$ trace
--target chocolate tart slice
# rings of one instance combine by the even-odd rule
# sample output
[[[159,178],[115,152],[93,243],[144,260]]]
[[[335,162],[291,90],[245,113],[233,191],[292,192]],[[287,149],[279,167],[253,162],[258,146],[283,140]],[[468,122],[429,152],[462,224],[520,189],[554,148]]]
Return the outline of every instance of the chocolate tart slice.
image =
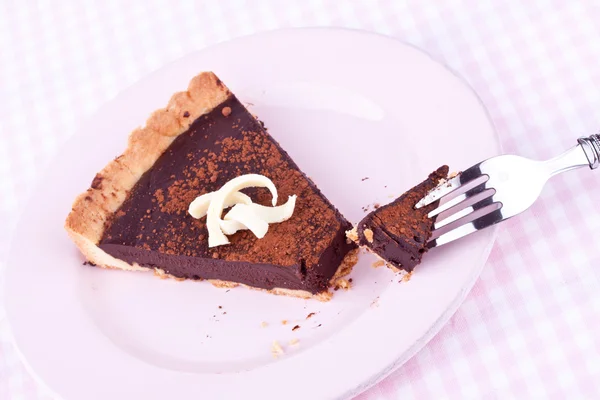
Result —
[[[154,270],[157,275],[184,279],[207,280],[218,286],[242,284],[280,294],[327,300],[329,296],[328,288],[332,280],[348,272],[355,257],[356,244],[346,242],[345,232],[352,226],[327,199],[256,119],[212,72],[204,72],[193,78],[187,91],[174,94],[166,108],[153,113],[144,127],[134,130],[130,135],[127,149],[95,176],[89,189],[77,198],[66,221],[66,230],[89,262],[101,267],[129,270]],[[187,212],[189,204],[199,195],[215,191],[235,177],[250,173],[264,175],[273,181],[279,192],[280,204],[291,195],[297,195],[296,207],[291,218],[284,222],[271,225],[265,237],[259,240],[249,231],[241,231],[229,237],[231,244],[208,248],[206,218],[194,219]],[[270,205],[271,195],[265,188],[246,190],[256,203]]]
[[[426,244],[431,236],[434,220],[427,217],[428,213],[437,207],[437,203],[415,210],[416,203],[448,176],[448,166],[442,166],[429,175],[427,179],[392,202],[368,214],[357,226],[354,239],[358,241],[359,245],[363,246],[385,260],[392,269],[410,272],[420,263],[424,254],[428,249]]]

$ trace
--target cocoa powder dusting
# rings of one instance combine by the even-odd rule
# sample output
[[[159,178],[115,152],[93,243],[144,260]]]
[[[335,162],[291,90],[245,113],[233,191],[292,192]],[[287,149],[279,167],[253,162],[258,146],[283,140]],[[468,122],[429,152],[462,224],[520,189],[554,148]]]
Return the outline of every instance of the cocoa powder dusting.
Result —
[[[226,107],[211,115],[226,120],[235,133],[224,135],[211,130],[212,124],[220,123],[202,118],[194,122],[188,134],[199,148],[181,154],[179,170],[152,171],[152,180],[164,175],[158,188],[150,186],[150,196],[156,202],[148,202],[143,208],[149,207],[151,212],[145,213],[150,224],[160,228],[150,234],[151,238],[147,243],[154,249],[165,254],[211,257],[234,261],[258,262],[289,266],[304,264],[308,268],[318,264],[320,255],[328,246],[341,227],[340,217],[327,201],[300,171],[254,119],[252,126],[244,125],[247,130],[236,130],[240,110]],[[241,231],[229,237],[231,244],[209,250],[206,235],[205,217],[199,220],[192,218],[187,212],[189,204],[198,196],[217,190],[230,179],[248,173],[262,174],[271,179],[277,188],[279,197],[278,205],[285,203],[290,195],[298,195],[295,210],[290,219],[282,223],[271,224],[265,237],[259,240],[249,231]],[[244,190],[256,203],[271,205],[271,196],[269,190],[262,188],[252,188]],[[166,152],[174,151],[180,136]],[[143,189],[137,188],[132,193]]]
[[[165,197],[164,199],[164,194],[162,189],[157,189],[154,194],[156,201],[160,204],[164,203]]]
[[[449,168],[445,166],[434,173],[428,180],[426,185],[421,184],[418,190],[412,190],[407,192],[388,206],[379,208],[374,216],[378,224],[385,226],[387,230],[395,234],[405,236],[409,235],[419,237],[423,228],[423,221],[427,220],[426,215],[436,206],[431,206],[415,209],[414,206],[427,192],[435,186],[435,181],[442,177],[446,176]]]
[[[324,242],[340,227],[335,222],[335,214],[320,197],[315,195],[303,174],[290,167],[275,144],[267,140],[264,135],[254,131],[243,131],[241,139],[226,138],[221,141],[219,152],[210,151],[186,171],[186,179],[176,180],[168,190],[168,200],[161,204],[161,209],[168,213],[185,210],[196,197],[210,191],[215,190],[227,182],[219,179],[220,171],[233,170],[233,174],[224,174],[230,176],[237,176],[249,173],[259,173],[272,179],[278,190],[280,204],[286,201],[289,195],[298,194],[295,211],[291,218],[283,223],[270,225],[268,234],[263,239],[257,240],[250,231],[242,231],[231,238],[231,244],[220,248],[224,258],[229,260],[260,261],[283,265],[296,265],[299,259],[305,259],[308,265],[318,262],[317,256],[322,248],[329,244]],[[265,205],[270,205],[271,197],[267,189],[251,189],[247,191],[255,202]],[[306,242],[296,240],[299,235],[310,235],[325,240],[314,249]],[[330,220],[335,223],[314,225],[319,218],[324,221]],[[204,229],[204,219],[193,221]],[[214,184],[210,188],[204,185],[207,179]]]

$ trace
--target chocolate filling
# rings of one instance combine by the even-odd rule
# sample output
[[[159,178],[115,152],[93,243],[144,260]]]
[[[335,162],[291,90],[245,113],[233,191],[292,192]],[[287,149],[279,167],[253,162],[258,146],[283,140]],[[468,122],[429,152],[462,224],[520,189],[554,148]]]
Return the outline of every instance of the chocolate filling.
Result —
[[[193,122],[187,131],[179,136],[148,171],[143,175],[107,226],[99,246],[110,255],[131,263],[136,262],[142,266],[159,268],[176,277],[195,279],[215,279],[242,283],[264,289],[281,288],[305,290],[316,294],[327,289],[329,282],[346,254],[356,246],[347,243],[344,232],[352,226],[300,170],[289,156],[235,97],[231,97],[215,109]],[[272,179],[279,192],[279,204],[283,204],[292,193],[298,196],[294,213],[290,219],[282,223],[270,225],[268,234],[262,239],[256,239],[250,231],[241,231],[229,237],[231,244],[208,249],[206,218],[196,220],[187,213],[188,204],[199,195],[217,190],[232,178],[249,173],[259,173]],[[270,206],[271,197],[267,189],[246,189],[253,201]]]
[[[431,190],[437,186],[440,180],[448,176],[449,166],[442,166],[432,173],[427,179],[392,202],[370,213],[359,223],[357,231],[359,238],[359,244],[367,247],[394,266],[410,272],[421,262],[423,255],[428,249],[426,245],[431,236],[434,220],[427,217],[428,213],[436,207],[437,203],[418,209],[414,208],[415,204]],[[364,231],[369,228],[373,234],[372,242],[366,239]]]

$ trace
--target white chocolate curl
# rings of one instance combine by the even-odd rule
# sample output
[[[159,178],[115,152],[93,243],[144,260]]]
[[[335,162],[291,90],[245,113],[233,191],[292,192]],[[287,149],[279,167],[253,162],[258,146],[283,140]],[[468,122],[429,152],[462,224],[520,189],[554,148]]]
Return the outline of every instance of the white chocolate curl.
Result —
[[[200,196],[190,203],[188,211],[191,216],[198,219],[207,214],[207,224],[209,247],[214,247],[230,243],[226,235],[233,234],[240,230],[249,229],[259,239],[266,235],[269,223],[280,223],[290,218],[294,211],[296,199],[295,195],[290,196],[285,204],[276,207],[278,197],[276,188],[271,180],[263,175],[253,174],[247,174],[235,178],[225,184],[217,191]],[[252,203],[250,197],[238,191],[250,187],[267,187],[272,195],[272,208]],[[221,219],[223,209],[234,207]]]
[[[196,198],[190,205],[188,211],[193,218],[199,219],[206,215],[210,204],[216,192],[210,192],[212,193],[207,193]],[[228,208],[240,203],[247,204],[253,203],[250,197],[240,192],[236,192],[231,194],[226,200],[224,204],[224,208]]]

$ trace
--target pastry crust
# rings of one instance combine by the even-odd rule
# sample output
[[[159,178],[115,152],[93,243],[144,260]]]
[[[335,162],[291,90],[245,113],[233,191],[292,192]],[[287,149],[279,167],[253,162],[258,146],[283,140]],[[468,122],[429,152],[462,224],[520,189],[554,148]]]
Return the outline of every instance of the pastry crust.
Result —
[[[230,97],[231,93],[213,72],[203,72],[193,78],[189,84],[187,91],[174,94],[165,108],[157,110],[149,117],[144,127],[135,129],[129,136],[127,147],[123,153],[104,167],[94,178],[90,187],[76,198],[65,223],[65,229],[87,260],[99,266],[127,270],[148,270],[136,263],[130,264],[109,255],[97,246],[101,239],[107,222],[123,203],[127,195],[144,173],[148,170],[175,139],[179,135],[186,131],[192,122],[202,115],[206,114]]]
[[[127,147],[123,153],[105,166],[94,178],[89,188],[75,199],[65,223],[65,228],[73,241],[88,261],[100,267],[133,271],[146,271],[151,270],[136,263],[130,264],[114,257],[103,251],[98,245],[104,233],[106,224],[123,203],[130,191],[146,171],[150,169],[160,156],[179,135],[185,132],[194,121],[201,116],[208,113],[228,99],[232,94],[213,72],[203,72],[192,79],[186,91],[177,93],[172,96],[166,108],[155,111],[148,119],[145,126],[134,130],[129,136]],[[274,294],[305,298],[313,298],[327,302],[331,297],[330,291],[314,294],[307,291],[276,288],[269,290],[247,286],[253,289],[262,290]],[[349,273],[356,262],[356,251],[349,253],[338,269],[331,282]],[[239,283],[217,280],[209,280],[213,285],[219,287],[236,287]],[[161,278],[185,279],[173,276],[155,267],[154,274]]]

